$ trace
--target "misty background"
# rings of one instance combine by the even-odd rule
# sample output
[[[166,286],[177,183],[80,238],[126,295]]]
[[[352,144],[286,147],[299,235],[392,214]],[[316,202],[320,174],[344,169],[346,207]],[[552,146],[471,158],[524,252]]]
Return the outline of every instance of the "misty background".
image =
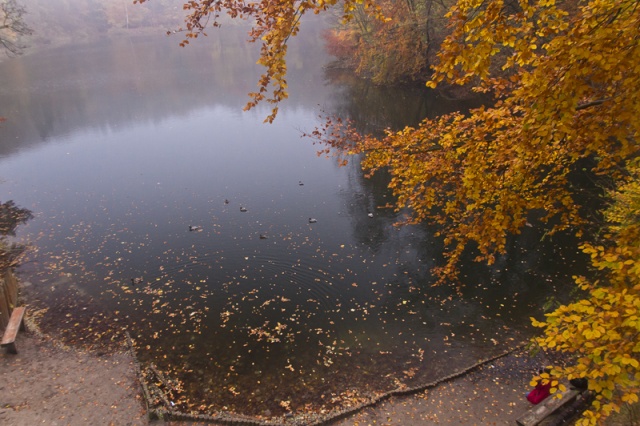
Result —
[[[186,13],[183,9],[184,0],[149,0],[141,4],[134,4],[132,0],[19,0],[18,3],[26,9],[25,21],[35,32],[23,41],[31,48],[53,45],[91,41],[101,37],[125,33],[132,34],[149,33],[166,34],[166,31],[174,31],[182,26]],[[225,16],[220,19],[226,25],[239,25],[241,21],[234,22]],[[180,42],[180,35],[176,35],[176,43]],[[216,30],[210,27],[210,31]]]

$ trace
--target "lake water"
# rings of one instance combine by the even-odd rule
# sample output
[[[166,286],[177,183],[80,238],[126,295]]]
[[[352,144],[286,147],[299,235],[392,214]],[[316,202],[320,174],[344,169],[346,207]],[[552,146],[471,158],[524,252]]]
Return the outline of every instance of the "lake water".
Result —
[[[206,413],[226,411],[264,417],[345,407],[364,397],[401,387],[432,381],[521,343],[530,335],[529,316],[539,316],[544,299],[559,292],[582,262],[571,245],[542,238],[542,232],[527,228],[492,269],[470,263],[463,267],[464,286],[434,286],[429,270],[441,261],[442,246],[426,226],[394,227],[399,215],[381,207],[392,200],[383,175],[366,181],[355,162],[344,168],[315,153],[319,148],[300,135],[319,124],[318,115],[324,112],[354,118],[360,128],[373,131],[415,123],[426,115],[464,108],[417,89],[381,89],[322,67],[327,63],[318,32],[311,31],[290,45],[290,99],[282,104],[275,124],[265,125],[266,106],[245,113],[241,110],[261,71],[255,64],[257,49],[244,46],[245,33],[229,28],[185,49],[177,47],[178,38],[152,37],[106,41],[39,52],[0,63],[0,115],[7,118],[0,129],[0,201],[10,200],[33,211],[35,218],[19,228],[17,239],[32,246],[20,273],[28,297],[43,325],[58,328],[67,341],[91,345],[124,327],[132,334],[142,366],[152,363],[172,382],[167,396],[180,410]]]

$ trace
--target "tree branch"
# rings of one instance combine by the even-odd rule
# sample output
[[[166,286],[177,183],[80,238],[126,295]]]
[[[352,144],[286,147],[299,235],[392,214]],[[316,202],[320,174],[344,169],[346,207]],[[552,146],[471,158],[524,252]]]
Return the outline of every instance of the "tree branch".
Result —
[[[601,99],[592,101],[579,105],[576,107],[576,111],[577,111],[600,105],[609,100],[611,100],[611,98],[603,98],[605,99]]]

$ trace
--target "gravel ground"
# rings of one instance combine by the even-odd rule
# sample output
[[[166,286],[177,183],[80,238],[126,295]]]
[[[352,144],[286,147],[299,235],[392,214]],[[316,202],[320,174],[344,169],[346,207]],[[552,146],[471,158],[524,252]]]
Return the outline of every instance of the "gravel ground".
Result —
[[[0,425],[23,426],[45,425],[49,426],[76,425],[112,425],[119,426],[148,425],[130,355],[123,353],[97,355],[59,347],[46,340],[28,333],[20,333],[16,342],[18,355],[9,354],[2,350],[0,354]]]

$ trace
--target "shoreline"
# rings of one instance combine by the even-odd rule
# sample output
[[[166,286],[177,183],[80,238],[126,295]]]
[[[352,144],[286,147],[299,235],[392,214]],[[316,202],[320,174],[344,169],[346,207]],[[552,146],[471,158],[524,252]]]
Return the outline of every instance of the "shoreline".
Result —
[[[492,421],[497,424],[511,424],[530,407],[523,394],[529,390],[529,381],[540,367],[550,362],[540,355],[526,363],[528,356],[521,343],[492,357],[486,357],[479,353],[473,355],[486,360],[468,365],[449,376],[409,389],[395,389],[372,400],[362,400],[363,406],[357,408],[346,406],[331,412],[317,413],[312,411],[307,413],[297,412],[292,417],[257,417],[238,415],[228,412],[215,412],[208,415],[181,415],[177,412],[170,413],[177,419],[184,419],[184,423],[174,419],[170,424],[192,424],[201,420],[205,424],[251,424],[272,426],[282,424],[293,425],[408,424],[413,424],[415,413],[420,413],[420,424],[431,421],[442,425],[441,415],[431,416],[431,410],[441,411],[442,407],[425,405],[425,401],[444,391],[453,382],[463,387],[459,393],[468,395],[459,403],[473,406],[476,414],[480,415],[489,401],[476,398],[481,394],[486,393],[485,389],[476,389],[467,383],[467,377],[475,377],[476,372],[492,369],[495,374],[497,365],[512,364],[512,369],[500,371],[503,382],[518,380],[511,392],[500,397],[503,401],[491,401],[490,405],[501,407],[501,416],[506,411],[510,413],[508,419],[501,419],[499,415]],[[85,353],[99,358],[105,355],[121,352],[129,356],[129,369],[134,378],[132,387],[136,388],[136,397],[145,413],[142,424],[155,424],[164,422],[146,420],[158,414],[168,414],[170,406],[163,393],[147,380],[142,379],[144,370],[138,362],[134,346],[124,330],[115,334],[104,325],[110,323],[108,313],[100,311],[87,296],[77,291],[63,291],[64,285],[56,286],[48,299],[34,299],[30,293],[32,283],[28,282],[23,289],[23,299],[28,302],[31,308],[27,315],[27,337],[38,338],[46,344],[53,345],[69,353]],[[402,420],[396,423],[386,419],[385,413],[397,413]],[[443,424],[473,424],[467,419]],[[158,405],[151,397],[157,397],[165,403]],[[487,383],[484,388],[493,388],[495,384]],[[403,411],[405,406],[411,407],[410,411]],[[132,418],[139,419],[138,415],[131,413]],[[107,391],[107,398],[115,391]],[[21,344],[18,340],[17,345],[19,352]],[[80,324],[89,324],[83,327],[76,327]],[[70,317],[69,311],[77,313]],[[66,401],[71,407],[73,402]],[[4,420],[0,414],[0,423]],[[121,424],[116,422],[104,424]]]
[[[103,425],[228,425],[228,422],[212,421],[205,422],[149,420],[141,387],[135,372],[135,360],[124,344],[119,351],[98,354],[56,344],[51,338],[34,331],[33,324],[26,333],[20,333],[17,340],[18,355],[1,352],[0,356],[3,367],[0,373],[0,422],[17,426],[38,424],[79,426],[88,424]],[[531,406],[524,396],[533,372],[547,361],[541,353],[531,358],[524,349],[520,348],[509,354],[424,390],[407,395],[394,395],[354,412],[323,423],[330,426],[365,425],[458,425],[511,424]]]

